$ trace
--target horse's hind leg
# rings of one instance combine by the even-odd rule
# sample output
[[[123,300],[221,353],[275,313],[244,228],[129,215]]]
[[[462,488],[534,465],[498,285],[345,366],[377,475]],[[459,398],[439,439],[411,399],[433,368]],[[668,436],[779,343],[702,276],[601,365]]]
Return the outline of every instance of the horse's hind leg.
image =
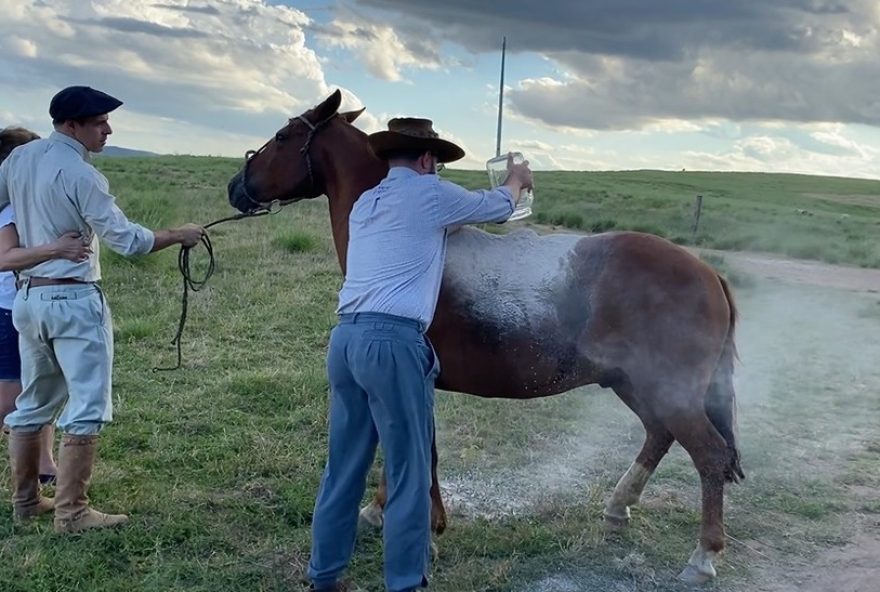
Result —
[[[638,504],[645,486],[661,460],[665,456],[674,440],[671,434],[644,401],[635,398],[633,390],[627,383],[614,388],[615,392],[639,417],[643,424],[646,434],[642,448],[634,461],[618,482],[611,497],[604,508],[605,525],[608,530],[616,530],[625,526],[630,517],[630,507]]]
[[[723,494],[725,479],[725,470],[729,464],[729,453],[727,442],[713,425],[701,407],[698,408],[679,410],[664,417],[664,423],[675,438],[689,454],[700,476],[702,489],[702,517],[699,543],[679,577],[684,581],[691,584],[702,584],[715,577],[716,573],[713,564],[714,559],[725,547],[725,537],[723,519]]]

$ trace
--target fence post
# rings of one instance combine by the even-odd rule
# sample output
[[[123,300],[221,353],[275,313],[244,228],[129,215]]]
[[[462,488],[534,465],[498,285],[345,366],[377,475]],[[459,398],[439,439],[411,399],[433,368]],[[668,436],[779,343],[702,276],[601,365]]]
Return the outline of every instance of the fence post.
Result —
[[[692,232],[692,238],[695,242],[697,234],[700,220],[702,207],[703,197],[702,195],[697,195],[694,205],[694,218]]]

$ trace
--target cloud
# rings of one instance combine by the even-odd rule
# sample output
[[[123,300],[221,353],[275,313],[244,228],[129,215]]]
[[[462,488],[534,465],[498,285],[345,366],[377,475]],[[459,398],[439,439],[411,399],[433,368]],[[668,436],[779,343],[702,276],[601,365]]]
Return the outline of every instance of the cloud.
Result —
[[[531,120],[550,126],[572,126],[597,130],[640,129],[657,125],[658,121],[714,119],[737,121],[840,122],[880,125],[880,63],[875,57],[880,49],[880,10],[874,0],[778,0],[770,3],[747,0],[716,0],[697,2],[690,0],[596,0],[589,2],[549,0],[537,4],[520,0],[499,3],[452,0],[441,3],[427,0],[358,0],[358,5],[403,13],[397,31],[404,43],[427,37],[458,44],[474,52],[497,51],[499,38],[506,34],[511,61],[518,52],[536,52],[550,59],[561,72],[555,79],[535,78],[519,81],[509,95],[510,105]]]
[[[407,69],[423,69],[434,70],[443,66],[445,62],[435,45],[429,40],[422,37],[407,35],[406,40],[398,34],[397,29],[362,12],[356,12],[348,8],[337,9],[337,16],[328,24],[312,24],[308,27],[325,46],[344,48],[365,65],[368,71],[378,79],[388,81],[400,81],[404,79],[403,71]]]
[[[686,151],[680,155],[681,166],[694,170],[748,171],[765,172],[789,172],[869,178],[876,178],[876,172],[880,166],[880,151],[871,147],[862,145],[848,138],[840,130],[836,132],[816,132],[813,141],[795,141],[780,135],[760,135],[748,136],[734,143],[731,148],[712,153],[704,151]],[[810,139],[809,133],[803,136]]]
[[[124,33],[140,33],[160,37],[195,38],[207,37],[207,33],[192,28],[167,26],[151,22],[130,18],[122,18],[106,17],[99,19],[71,19],[67,21],[79,25],[101,27]]]
[[[105,90],[125,101],[125,109],[147,117],[168,118],[192,126],[240,134],[268,135],[289,116],[309,108],[329,94],[334,87],[327,82],[318,56],[306,43],[304,30],[312,21],[300,10],[259,0],[207,0],[195,6],[184,0],[151,3],[122,0],[93,0],[87,3],[71,0],[0,0],[0,96],[11,96],[14,89],[26,88],[39,91],[46,105],[54,92],[70,84],[86,84]]]
[[[221,13],[216,7],[208,5],[197,6],[189,5],[178,5],[155,3],[152,7],[162,8],[174,11],[198,13],[219,16]]]
[[[365,23],[358,23],[342,20],[334,20],[331,24],[313,29],[319,40],[332,47],[342,47],[352,52],[365,66],[372,75],[379,79],[389,81],[399,81],[403,79],[402,70],[408,67],[427,69],[436,69],[440,62],[423,46],[409,49],[404,45],[390,26]],[[428,55],[428,59],[420,58],[419,54]]]
[[[851,24],[853,33],[870,30],[871,26],[860,19],[866,16],[877,17],[873,0],[779,0],[761,3],[750,0],[668,0],[661,2],[646,0],[592,0],[588,2],[573,2],[569,0],[546,0],[539,5],[527,0],[512,0],[502,3],[450,0],[440,3],[430,0],[356,0],[358,4],[408,16],[414,24],[402,25],[402,29],[431,26],[442,38],[459,43],[474,51],[497,51],[499,37],[506,34],[511,50],[550,53],[565,51],[656,60],[677,59],[699,46],[730,47],[775,50],[812,51],[823,42],[824,37],[834,35],[840,23]]]
[[[16,36],[11,36],[7,42],[7,46],[12,54],[24,58],[33,58],[37,56],[37,45],[34,41]]]
[[[834,126],[839,129],[835,129],[824,131],[817,131],[810,134],[810,137],[818,143],[824,148],[823,152],[834,155],[845,156],[851,156],[863,159],[876,158],[878,154],[878,150],[871,147],[862,145],[855,141],[845,136],[838,126]]]
[[[859,60],[830,67],[820,61],[801,61],[782,54],[743,54],[731,51],[716,50],[695,61],[666,63],[566,55],[559,58],[575,75],[569,79],[548,81],[544,79],[524,80],[508,95],[512,105],[526,116],[550,125],[568,124],[593,129],[631,129],[645,127],[661,119],[691,120],[712,118],[742,121],[774,120],[794,122],[838,122],[880,125],[880,101],[876,76],[880,75],[874,60]]]

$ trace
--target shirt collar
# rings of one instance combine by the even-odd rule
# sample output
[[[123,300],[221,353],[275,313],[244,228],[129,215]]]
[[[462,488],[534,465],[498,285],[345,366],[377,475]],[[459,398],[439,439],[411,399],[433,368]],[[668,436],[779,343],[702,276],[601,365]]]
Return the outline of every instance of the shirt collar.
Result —
[[[56,131],[54,131],[49,136],[49,140],[59,143],[67,145],[76,151],[86,162],[90,162],[90,157],[89,152],[83,144],[71,137]]]
[[[415,177],[419,176],[419,173],[407,167],[401,166],[390,167],[388,174],[386,178],[391,179],[399,179],[404,178]]]

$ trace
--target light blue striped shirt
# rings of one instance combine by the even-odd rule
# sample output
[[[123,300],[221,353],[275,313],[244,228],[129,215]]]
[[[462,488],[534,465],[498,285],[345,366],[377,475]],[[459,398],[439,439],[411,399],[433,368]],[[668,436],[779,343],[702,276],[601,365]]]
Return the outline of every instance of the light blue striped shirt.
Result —
[[[349,219],[349,240],[346,258],[346,275],[339,297],[338,313],[378,312],[419,320],[425,330],[433,319],[441,282],[446,253],[447,229],[462,224],[505,221],[512,215],[515,205],[510,189],[504,187],[488,190],[470,191],[432,174],[421,175],[407,167],[393,167],[379,185],[363,193],[355,203]]]
[[[34,247],[52,242],[67,232],[76,231],[91,245],[93,251],[86,261],[76,262],[64,259],[52,259],[20,272],[24,277],[74,278],[85,281],[98,281],[100,276],[98,237],[122,256],[150,253],[154,243],[154,235],[151,230],[129,221],[117,205],[106,178],[90,164],[88,150],[75,139],[54,131],[48,138],[32,141],[15,149],[0,167],[0,209],[12,202],[16,215],[16,227],[22,247]]]

